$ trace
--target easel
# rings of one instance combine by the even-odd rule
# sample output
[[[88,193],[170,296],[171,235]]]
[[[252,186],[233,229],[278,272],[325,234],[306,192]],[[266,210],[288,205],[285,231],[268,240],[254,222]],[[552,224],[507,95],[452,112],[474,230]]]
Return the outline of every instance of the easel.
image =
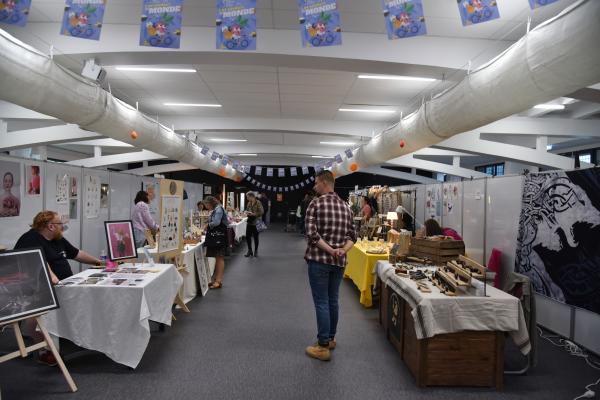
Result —
[[[173,259],[176,268],[179,273],[183,276],[188,274],[185,263],[183,261],[183,257],[181,254]],[[180,295],[179,291],[178,291],[174,300],[174,304],[177,304],[184,312],[189,313],[190,311]],[[172,314],[172,320],[176,320],[174,314]]]
[[[19,357],[25,358],[31,352],[42,348],[48,346],[51,352],[54,356],[72,392],[76,392],[78,389],[66,367],[47,330],[44,326],[40,318],[45,313],[41,313],[7,322],[0,324],[0,327],[7,325],[12,325],[18,345],[19,350],[0,357],[0,363]],[[42,342],[26,347],[23,338],[18,322],[34,318],[44,338]]]

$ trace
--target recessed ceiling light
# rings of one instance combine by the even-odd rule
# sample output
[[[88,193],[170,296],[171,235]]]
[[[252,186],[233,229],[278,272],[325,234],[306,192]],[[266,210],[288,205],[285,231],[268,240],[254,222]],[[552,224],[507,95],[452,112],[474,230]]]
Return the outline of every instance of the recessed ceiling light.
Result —
[[[253,157],[258,155],[255,153],[241,153],[237,155],[240,156],[249,156]]]
[[[347,146],[351,146],[355,144],[354,142],[344,142],[326,141],[321,141],[320,144],[329,145],[334,145]]]
[[[436,79],[430,78],[417,77],[405,76],[397,76],[375,75],[359,75],[358,78],[361,79],[385,80],[411,81],[415,81],[430,82],[436,81]]]
[[[318,158],[327,159],[333,158],[328,156],[322,156],[314,155],[310,157],[314,158]]]
[[[547,144],[546,149],[548,151],[552,150],[553,146],[552,144]]]
[[[182,68],[168,68],[146,67],[115,67],[116,70],[123,71],[147,72],[163,72],[186,73],[193,73],[198,72],[194,69]]]
[[[247,140],[245,139],[235,139],[217,138],[211,138],[210,141],[217,142],[247,142]]]
[[[565,109],[565,106],[560,104],[537,104],[539,105],[535,105],[533,108],[537,109],[554,110],[561,110]]]
[[[172,103],[166,102],[168,103],[163,103],[163,105],[168,106],[189,107],[209,107],[218,108],[223,106],[219,104],[210,104],[190,103]]]
[[[386,110],[366,109],[356,109],[340,108],[339,111],[344,112],[354,112],[373,113],[384,113],[389,114],[394,113],[397,111],[391,110]]]

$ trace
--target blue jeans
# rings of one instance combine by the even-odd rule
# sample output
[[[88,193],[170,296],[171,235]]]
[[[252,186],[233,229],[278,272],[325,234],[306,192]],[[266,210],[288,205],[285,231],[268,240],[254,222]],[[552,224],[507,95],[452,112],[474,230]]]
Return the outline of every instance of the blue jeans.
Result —
[[[136,247],[139,248],[143,246],[146,240],[144,232],[137,229],[135,229],[133,230],[135,241]]]
[[[309,280],[316,312],[318,333],[318,341],[320,345],[327,346],[330,340],[333,339],[336,333],[339,313],[339,289],[345,269],[334,265],[325,264],[308,260],[308,270]]]

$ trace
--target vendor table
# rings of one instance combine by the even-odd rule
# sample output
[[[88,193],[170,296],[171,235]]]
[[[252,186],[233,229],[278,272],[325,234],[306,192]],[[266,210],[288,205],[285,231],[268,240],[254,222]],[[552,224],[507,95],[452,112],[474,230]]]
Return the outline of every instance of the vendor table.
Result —
[[[360,292],[360,303],[366,307],[372,307],[372,287],[374,283],[374,277],[372,273],[376,263],[380,260],[388,260],[388,254],[370,254],[355,244],[347,254],[347,265],[343,276],[351,279],[358,288]]]
[[[247,222],[247,218],[243,218],[243,219],[236,223],[229,224],[229,228],[233,229],[234,235],[234,239],[236,243],[240,241],[245,235],[246,234]]]
[[[116,362],[134,368],[138,365],[147,347],[150,337],[149,320],[171,326],[171,321],[173,300],[183,281],[173,264],[157,264],[152,267],[146,265],[139,269],[152,271],[144,274],[132,274],[114,273],[109,275],[109,279],[118,278],[126,278],[126,282],[120,285],[106,284],[101,281],[93,285],[82,284],[60,285],[55,286],[60,308],[49,312],[43,318],[48,331],[53,335],[65,338],[84,348],[101,352]],[[89,269],[60,282],[84,280],[99,270]],[[122,264],[121,268],[132,267],[132,264]]]
[[[434,385],[455,386],[495,386],[500,390],[503,380],[503,362],[504,332],[509,333],[523,354],[528,354],[531,348],[522,309],[518,299],[493,287],[486,288],[487,296],[476,296],[471,287],[466,295],[446,296],[431,284],[432,293],[421,293],[413,280],[396,275],[393,267],[387,262],[379,261],[376,267],[378,282],[382,287],[380,319],[389,339],[399,352],[420,386]]]

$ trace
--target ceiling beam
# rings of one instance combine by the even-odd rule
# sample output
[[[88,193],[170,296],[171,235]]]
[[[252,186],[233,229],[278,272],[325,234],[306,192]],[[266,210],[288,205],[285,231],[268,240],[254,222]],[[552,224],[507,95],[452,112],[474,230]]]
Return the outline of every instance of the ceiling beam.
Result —
[[[130,148],[134,147],[133,145],[123,142],[110,138],[104,138],[106,139],[87,140],[75,142],[63,143],[66,145],[72,144],[75,145],[100,146],[101,147],[117,147]]]
[[[570,116],[574,119],[582,119],[587,118],[593,115],[600,113],[600,102],[598,103],[584,103],[580,105],[577,109],[572,112]]]
[[[5,120],[14,119],[25,119],[46,120],[44,119],[56,120],[56,118],[43,114],[33,111],[15,104],[0,100],[0,119],[7,119]]]
[[[118,164],[138,162],[161,159],[165,159],[166,157],[156,153],[146,150],[140,150],[142,151],[129,153],[103,156],[70,161],[66,164],[81,166],[89,168],[107,166]]]
[[[93,138],[102,138],[102,136],[96,133],[80,129],[77,125],[72,124],[25,130],[21,131],[5,132],[0,132],[0,149],[3,151],[30,147],[43,144],[47,145],[87,140]]]
[[[574,120],[566,118],[535,118],[511,116],[494,122],[479,128],[474,131],[486,134],[497,133],[497,134],[518,135],[562,136],[565,137],[600,137],[600,125],[597,120]]]
[[[360,170],[360,172],[365,173],[370,173],[378,175],[400,179],[408,181],[422,184],[439,183],[437,180],[405,172],[399,171],[378,167],[369,167]]]
[[[433,172],[437,172],[460,177],[465,178],[474,178],[485,177],[489,175],[471,169],[463,168],[459,166],[436,162],[413,158],[413,154],[409,154],[398,158],[387,161],[387,164],[398,166],[409,167]]]

